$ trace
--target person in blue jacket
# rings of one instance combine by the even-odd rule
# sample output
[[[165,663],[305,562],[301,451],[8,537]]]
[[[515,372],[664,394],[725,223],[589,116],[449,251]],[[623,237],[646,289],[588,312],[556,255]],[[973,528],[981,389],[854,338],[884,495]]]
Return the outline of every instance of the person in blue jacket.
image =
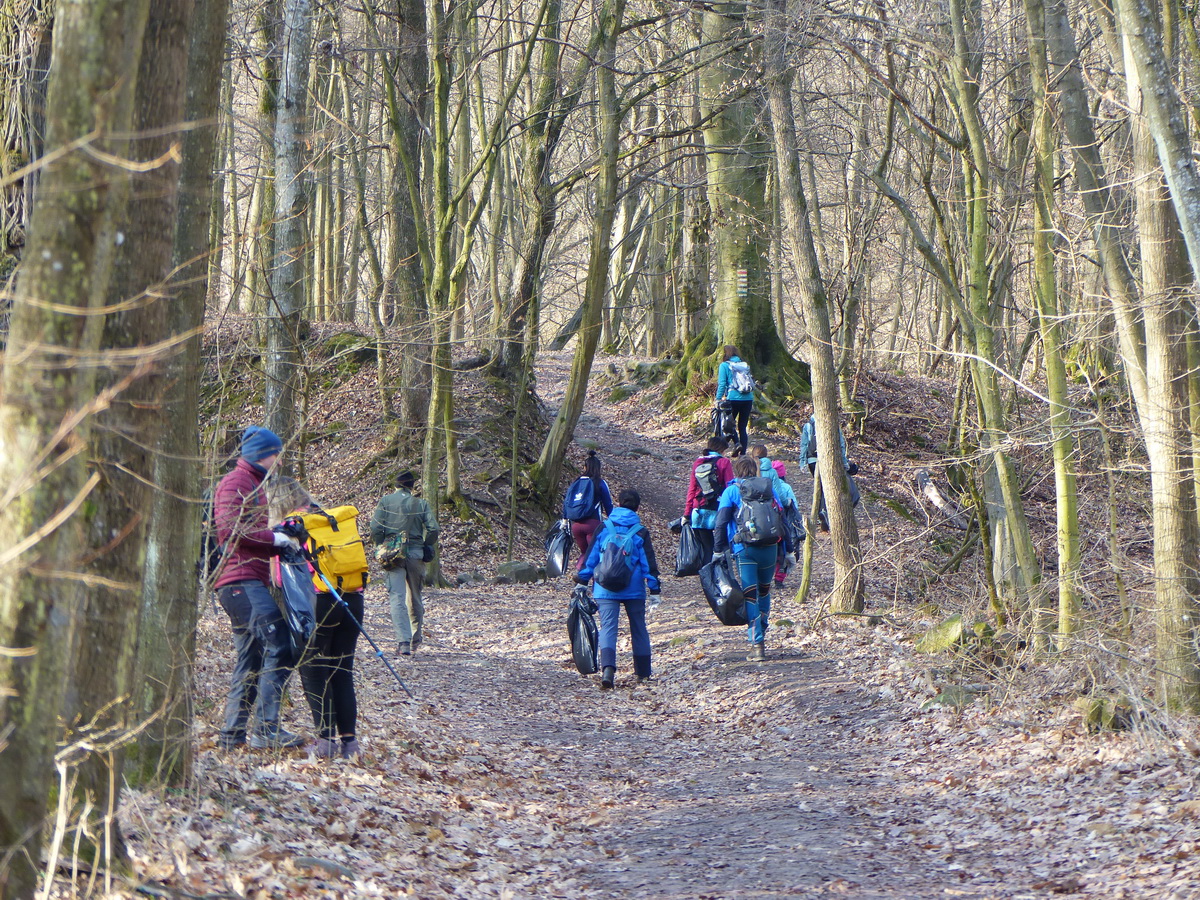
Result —
[[[714,538],[714,561],[731,548],[737,563],[746,606],[747,633],[750,649],[747,659],[751,661],[765,661],[765,634],[767,629],[771,602],[771,589],[777,563],[778,543],[759,545],[746,544],[736,541],[737,513],[742,505],[742,486],[747,480],[759,478],[759,460],[744,455],[733,462],[735,481],[726,488],[719,500]],[[790,568],[796,561],[786,528],[782,540],[786,563]],[[771,491],[776,504],[783,508],[778,494],[772,485]]]
[[[717,404],[727,401],[735,415],[738,434],[737,442],[734,449],[734,457],[744,455],[748,446],[748,423],[753,407],[754,395],[752,390],[739,390],[734,376],[735,368],[744,368],[748,377],[750,370],[738,355],[736,347],[732,345],[724,345],[724,360],[719,364],[716,397]]]
[[[659,572],[649,532],[642,524],[637,514],[641,498],[636,490],[626,489],[619,492],[616,506],[606,522],[597,532],[590,546],[586,559],[574,581],[585,586],[592,580],[606,544],[614,540],[622,540],[628,535],[628,562],[632,571],[627,587],[620,590],[609,590],[596,580],[592,594],[599,609],[600,621],[599,650],[602,673],[601,690],[614,687],[616,668],[616,646],[620,608],[624,606],[629,623],[632,642],[634,669],[639,684],[651,678],[651,646],[646,621],[647,587],[652,598],[660,595]]]

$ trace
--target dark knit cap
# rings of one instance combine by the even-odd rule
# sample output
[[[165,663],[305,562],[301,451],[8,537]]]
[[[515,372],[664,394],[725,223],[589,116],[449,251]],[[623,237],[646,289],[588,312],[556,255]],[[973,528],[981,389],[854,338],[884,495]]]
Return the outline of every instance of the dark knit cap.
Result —
[[[396,478],[396,485],[401,488],[410,490],[415,486],[416,476],[411,470],[406,469],[399,473]]]
[[[259,426],[249,426],[242,434],[240,456],[253,464],[268,456],[282,452],[283,447],[282,442],[276,434],[267,428]]]

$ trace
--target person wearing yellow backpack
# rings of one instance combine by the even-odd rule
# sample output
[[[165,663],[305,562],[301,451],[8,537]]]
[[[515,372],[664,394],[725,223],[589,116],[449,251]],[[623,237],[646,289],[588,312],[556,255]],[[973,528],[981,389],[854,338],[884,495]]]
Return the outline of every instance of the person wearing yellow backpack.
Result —
[[[381,564],[386,571],[393,625],[400,655],[410,656],[423,641],[424,606],[422,596],[426,563],[432,560],[439,533],[439,525],[427,501],[412,494],[416,479],[412,471],[404,470],[396,478],[397,491],[382,497],[373,514],[370,526],[370,536]]]
[[[318,737],[311,748],[317,757],[351,759],[361,751],[356,735],[357,701],[353,673],[354,657],[364,611],[363,589],[367,580],[368,565],[364,546],[357,529],[357,508],[349,505],[327,509],[321,507],[295,479],[280,479],[280,507],[291,511],[285,518],[302,522],[307,535],[305,545],[316,592],[314,607],[316,627],[301,657],[299,671]]]

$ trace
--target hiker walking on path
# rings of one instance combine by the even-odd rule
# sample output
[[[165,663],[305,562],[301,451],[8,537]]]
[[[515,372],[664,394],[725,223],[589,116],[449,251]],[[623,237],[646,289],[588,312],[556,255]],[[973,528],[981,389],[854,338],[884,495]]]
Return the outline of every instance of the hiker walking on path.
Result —
[[[572,537],[579,552],[578,572],[582,570],[593,537],[602,524],[602,516],[609,516],[613,510],[613,503],[609,486],[601,477],[601,463],[594,450],[589,450],[584,465],[584,473],[569,486],[563,501],[563,518],[570,520]]]
[[[649,532],[642,524],[637,514],[641,496],[635,490],[627,489],[619,492],[617,506],[595,537],[583,565],[575,579],[578,584],[586,585],[594,579],[593,596],[599,609],[600,619],[599,654],[602,673],[601,689],[611,689],[615,683],[617,637],[620,609],[624,606],[631,634],[634,669],[639,684],[651,678],[651,645],[646,622],[647,587],[652,598],[660,595],[659,572]]]
[[[770,478],[761,477],[759,463],[754,458],[743,456],[733,462],[735,481],[727,487],[720,498],[715,531],[714,559],[731,548],[737,562],[745,603],[750,661],[762,661],[766,658],[764,646],[771,601],[770,591],[776,568],[778,545],[782,542],[787,566],[793,566],[796,561],[782,517],[780,499]]]
[[[282,693],[296,661],[291,650],[288,626],[270,590],[269,560],[284,548],[300,549],[297,540],[269,529],[267,498],[262,483],[283,450],[280,438],[269,429],[251,425],[242,435],[239,460],[217,485],[213,503],[217,540],[225,549],[225,565],[215,584],[220,602],[231,621],[236,657],[218,745],[228,751],[246,744],[251,709],[255,712],[255,726],[248,739],[254,749],[274,749],[301,746],[305,739],[282,728],[280,721]]]
[[[726,485],[734,480],[731,461],[723,455],[728,448],[728,442],[722,438],[715,437],[709,439],[702,455],[693,461],[683,518],[690,526],[707,553],[711,554],[718,501]]]
[[[817,432],[817,424],[814,412],[802,428],[799,449],[799,458],[801,463],[807,466],[815,481],[819,442]],[[860,500],[860,494],[852,476],[858,473],[858,466],[848,459],[846,440],[839,426],[838,433],[842,462],[848,476],[851,504],[855,508]],[[824,531],[828,531],[829,527],[825,501],[823,492],[818,515],[820,527]]]
[[[398,547],[403,544],[403,552],[397,554],[396,564],[386,571],[392,618],[399,655],[410,656],[423,641],[424,606],[422,596],[426,563],[433,559],[433,549],[439,535],[439,526],[427,501],[412,494],[416,479],[413,471],[405,470],[396,477],[396,491],[383,497],[374,511],[370,526],[370,538],[378,547],[390,541]]]
[[[800,542],[807,537],[803,525],[803,517],[800,511],[797,498],[790,484],[785,480],[786,470],[782,462],[769,458],[768,448],[762,444],[751,446],[750,455],[758,461],[760,476],[771,480],[782,509],[782,515],[793,552],[798,550]],[[777,564],[774,580],[777,585],[783,583],[790,568],[781,542],[777,554]]]
[[[727,401],[735,415],[738,436],[734,456],[744,455],[748,446],[748,423],[753,407],[755,384],[748,365],[738,356],[736,348],[732,345],[724,345],[724,359],[718,367],[718,378],[716,394],[716,403]]]

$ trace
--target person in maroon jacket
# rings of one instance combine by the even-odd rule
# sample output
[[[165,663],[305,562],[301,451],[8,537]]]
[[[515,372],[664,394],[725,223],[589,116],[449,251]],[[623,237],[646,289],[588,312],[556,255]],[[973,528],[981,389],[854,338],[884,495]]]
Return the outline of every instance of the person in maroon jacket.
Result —
[[[283,729],[279,723],[282,692],[294,665],[286,622],[269,589],[269,560],[286,547],[300,548],[296,539],[270,530],[264,479],[282,451],[280,438],[267,428],[251,426],[242,434],[240,456],[234,468],[221,479],[214,495],[214,517],[218,539],[225,549],[226,564],[216,582],[219,601],[229,616],[232,627],[236,657],[219,744],[226,751],[246,744],[251,708],[255,710],[256,723],[248,739],[254,749],[276,749],[304,745],[304,739]]]
[[[702,455],[693,462],[683,518],[679,523],[680,527],[686,522],[690,525],[705,551],[711,555],[718,501],[725,486],[734,480],[732,462],[723,455],[729,447],[725,438],[715,437],[709,440]],[[679,528],[673,525],[672,530],[678,532]]]

